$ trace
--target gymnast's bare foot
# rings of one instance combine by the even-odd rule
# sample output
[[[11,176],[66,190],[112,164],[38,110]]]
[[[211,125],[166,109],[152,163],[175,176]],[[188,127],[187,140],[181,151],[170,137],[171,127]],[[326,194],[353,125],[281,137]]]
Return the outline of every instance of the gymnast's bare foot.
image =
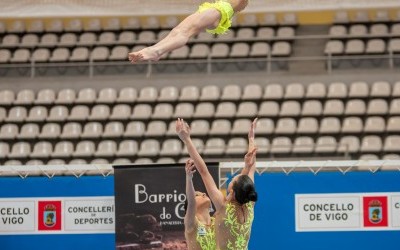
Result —
[[[160,56],[158,52],[152,48],[150,46],[139,51],[129,53],[129,59],[132,64],[142,61],[158,61],[160,58]]]

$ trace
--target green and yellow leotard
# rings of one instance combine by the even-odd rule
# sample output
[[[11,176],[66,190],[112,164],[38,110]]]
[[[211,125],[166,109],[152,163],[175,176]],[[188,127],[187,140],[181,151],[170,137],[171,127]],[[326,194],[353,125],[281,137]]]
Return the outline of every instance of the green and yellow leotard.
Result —
[[[185,232],[185,236],[187,240],[188,248],[188,250],[216,250],[216,244],[214,219],[215,218],[211,217],[211,223],[210,225],[206,225],[202,223],[196,218],[196,221],[197,225],[196,229],[189,232]]]
[[[205,30],[209,33],[214,34],[223,34],[227,32],[231,26],[231,20],[234,14],[234,11],[231,5],[228,1],[224,0],[219,0],[213,3],[206,2],[200,5],[198,11],[198,12],[202,12],[209,9],[213,8],[218,10],[220,12],[221,16],[220,22],[216,28],[211,30],[209,29]]]
[[[245,204],[241,206],[228,201],[225,208],[225,213],[221,213],[216,216],[217,237],[218,245],[219,249],[234,250],[247,250],[250,237],[252,224],[254,219],[254,202],[250,202]],[[239,220],[238,222],[237,214],[241,209],[247,215],[245,220],[242,224]]]

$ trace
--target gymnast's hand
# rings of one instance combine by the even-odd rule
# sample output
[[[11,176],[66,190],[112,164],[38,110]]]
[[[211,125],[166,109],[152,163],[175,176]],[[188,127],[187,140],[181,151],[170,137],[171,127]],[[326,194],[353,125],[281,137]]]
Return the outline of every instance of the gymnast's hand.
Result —
[[[184,121],[183,119],[179,118],[178,118],[176,122],[176,131],[180,139],[184,142],[186,142],[186,140],[190,138],[190,129],[189,125],[185,122]]]
[[[185,170],[186,172],[186,176],[188,179],[192,179],[193,175],[196,171],[195,164],[194,166],[194,162],[193,160],[189,158],[186,162]]]
[[[252,123],[251,126],[251,127],[248,134],[248,139],[250,140],[254,140],[255,136],[255,131],[257,123],[258,118],[255,118]]]
[[[244,158],[245,166],[247,167],[251,167],[255,164],[256,160],[256,156],[257,148],[254,148],[246,154]]]

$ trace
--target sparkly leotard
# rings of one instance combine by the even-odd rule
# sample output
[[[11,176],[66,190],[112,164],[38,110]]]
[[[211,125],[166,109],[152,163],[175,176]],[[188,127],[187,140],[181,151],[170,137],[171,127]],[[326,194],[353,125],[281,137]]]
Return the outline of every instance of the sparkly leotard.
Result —
[[[218,249],[237,250],[247,250],[251,232],[251,229],[254,217],[254,202],[250,202],[245,204],[241,206],[228,202],[225,208],[225,213],[219,213],[216,217],[216,221],[217,239]],[[245,215],[246,220],[242,223],[238,221],[237,214],[241,209]]]
[[[209,33],[214,34],[223,34],[227,32],[231,26],[231,20],[234,14],[234,11],[229,1],[223,0],[219,0],[213,3],[206,2],[200,5],[198,11],[201,12],[212,8],[216,9],[220,12],[221,16],[220,20],[217,27],[214,29],[209,29],[205,30]]]
[[[215,228],[214,223],[214,219],[215,218],[211,217],[211,223],[210,225],[206,225],[202,223],[196,218],[197,228],[189,232],[185,232],[185,236],[187,240],[188,248],[190,250],[216,250]]]

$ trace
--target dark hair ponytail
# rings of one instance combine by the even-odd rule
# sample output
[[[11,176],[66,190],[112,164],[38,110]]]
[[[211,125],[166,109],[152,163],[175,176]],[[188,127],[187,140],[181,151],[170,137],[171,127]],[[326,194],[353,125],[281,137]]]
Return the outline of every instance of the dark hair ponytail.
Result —
[[[241,204],[245,204],[251,201],[256,202],[258,198],[257,191],[256,193],[254,183],[249,176],[245,175],[240,175],[237,179],[232,188],[235,194],[235,198],[238,203]]]

